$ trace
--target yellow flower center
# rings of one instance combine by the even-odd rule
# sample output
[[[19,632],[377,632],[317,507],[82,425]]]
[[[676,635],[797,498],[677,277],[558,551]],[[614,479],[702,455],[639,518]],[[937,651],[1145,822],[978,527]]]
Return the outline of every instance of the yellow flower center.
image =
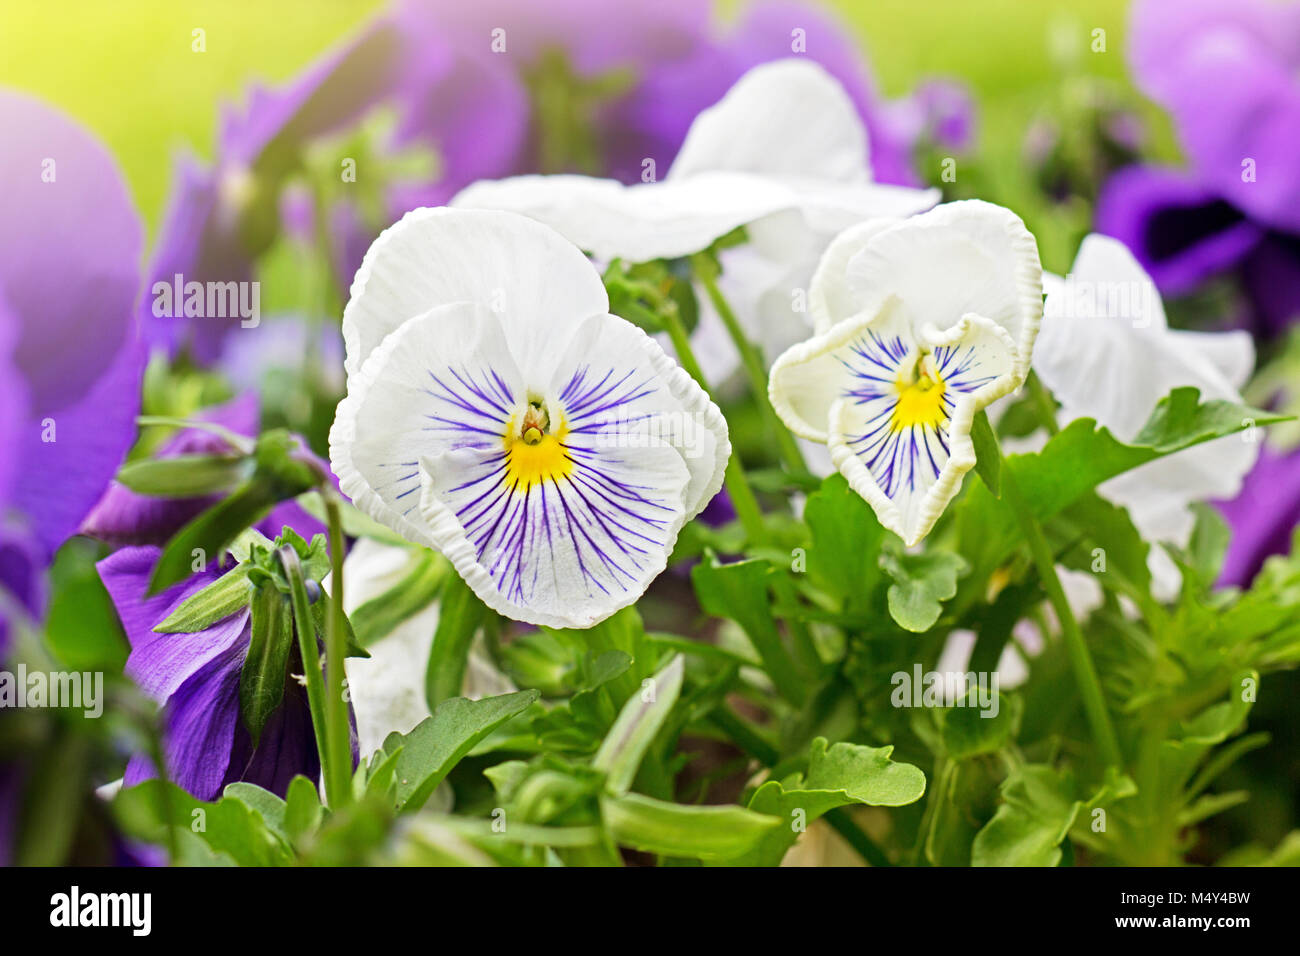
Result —
[[[513,415],[509,421],[503,436],[506,453],[506,466],[504,481],[508,487],[526,490],[539,483],[567,477],[573,470],[574,464],[563,444],[569,428],[561,416],[559,428],[551,432],[549,415],[540,401],[530,401],[521,422]]]
[[[929,427],[937,430],[946,420],[946,413],[943,402],[946,386],[928,353],[917,364],[913,372],[901,374],[896,382],[898,397],[891,420],[892,431],[902,431],[914,426]]]

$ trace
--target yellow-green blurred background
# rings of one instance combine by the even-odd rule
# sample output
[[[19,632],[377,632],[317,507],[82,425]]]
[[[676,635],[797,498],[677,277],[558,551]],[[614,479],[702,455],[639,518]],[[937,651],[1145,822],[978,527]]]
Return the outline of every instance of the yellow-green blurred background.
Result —
[[[82,120],[108,144],[120,161],[150,231],[156,227],[164,205],[174,150],[186,145],[202,156],[211,155],[222,101],[241,100],[248,82],[282,83],[380,9],[383,0],[65,0],[54,2],[0,5],[0,83],[33,92]],[[887,96],[903,95],[925,76],[946,75],[965,81],[977,96],[979,125],[976,153],[995,199],[1013,206],[1040,232],[1046,265],[1062,268],[1073,250],[1053,248],[1050,210],[1028,185],[1021,166],[1021,145],[1032,116],[1051,110],[1071,71],[1111,78],[1128,93],[1124,55],[1127,9],[1126,0],[831,0],[823,4],[838,13],[866,51],[875,80]],[[1153,109],[1144,111],[1153,122],[1158,152],[1169,152],[1169,132]],[[1106,30],[1106,52],[1089,49],[1094,29]],[[192,30],[206,31],[206,53],[192,52]],[[744,4],[729,1],[719,8],[722,19]]]

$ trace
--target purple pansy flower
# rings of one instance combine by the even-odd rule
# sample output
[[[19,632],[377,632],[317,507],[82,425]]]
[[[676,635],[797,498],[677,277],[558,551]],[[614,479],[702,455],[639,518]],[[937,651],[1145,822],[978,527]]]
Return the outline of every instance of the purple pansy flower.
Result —
[[[126,545],[163,544],[187,523],[219,500],[220,495],[191,498],[165,498],[142,495],[113,480],[79,530],[116,546]],[[256,393],[249,392],[230,402],[207,411],[195,417],[241,435],[252,436],[258,434],[258,405]],[[294,501],[280,502],[254,527],[272,539],[287,525],[309,540],[316,534],[325,532],[324,525]],[[216,433],[200,428],[183,429],[167,440],[155,454],[159,459],[185,455],[229,453],[233,451],[228,442]],[[328,474],[328,465],[313,456],[315,465]]]
[[[1300,5],[1253,0],[1224,4],[1215,0],[1144,0],[1134,7],[1131,52],[1134,73],[1140,88],[1170,112],[1188,161],[1187,172],[1155,167],[1129,167],[1110,179],[1098,202],[1097,228],[1128,243],[1164,292],[1186,293],[1214,275],[1235,274],[1251,302],[1256,332],[1272,335],[1300,315]]]
[[[247,780],[283,796],[293,775],[303,774],[314,781],[319,778],[320,766],[305,689],[292,679],[287,681],[284,700],[266,724],[257,748],[240,718],[239,681],[251,634],[251,612],[246,608],[196,633],[159,634],[152,629],[187,599],[222,576],[216,568],[202,572],[152,597],[145,596],[149,578],[161,551],[152,547],[127,547],[98,563],[98,572],[115,605],[132,648],[125,669],[145,693],[164,707],[164,745],[169,779],[200,799],[214,800],[228,783]],[[156,775],[149,758],[137,754],[129,764],[123,782],[129,786]],[[289,673],[301,672],[302,665],[295,649],[290,656]]]
[[[1247,587],[1270,555],[1289,553],[1295,528],[1300,525],[1300,448],[1284,454],[1264,446],[1253,470],[1247,475],[1240,494],[1231,501],[1220,502],[1218,506],[1233,528],[1233,535],[1220,577],[1220,584]]]
[[[7,132],[0,144],[0,179],[7,185],[0,221],[0,591],[0,650],[7,641],[6,609],[21,606],[34,617],[41,614],[43,570],[57,547],[73,532],[101,494],[134,437],[143,356],[134,315],[142,229],[117,168],[105,150],[80,126],[26,95],[0,90],[0,121]]]

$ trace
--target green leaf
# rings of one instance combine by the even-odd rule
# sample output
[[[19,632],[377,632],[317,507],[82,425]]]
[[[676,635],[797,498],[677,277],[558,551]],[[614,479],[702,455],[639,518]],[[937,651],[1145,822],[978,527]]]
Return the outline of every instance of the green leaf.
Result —
[[[630,789],[642,760],[653,739],[665,722],[680,693],[684,674],[684,658],[677,654],[652,680],[652,685],[628,700],[593,759],[593,767],[606,773],[608,790],[616,796],[622,796]]]
[[[989,716],[979,707],[976,698],[977,691],[972,690],[968,693],[967,706],[949,708],[941,712],[941,735],[947,755],[952,759],[957,760],[998,751],[1016,737],[1022,708],[1022,701],[1018,696],[998,695],[998,709],[995,715]]]
[[[241,717],[256,747],[265,724],[283,700],[288,660],[294,637],[292,614],[288,598],[269,583],[259,587],[253,595],[252,610],[251,639],[240,677],[239,692]]]
[[[615,843],[638,850],[674,857],[729,860],[751,851],[765,836],[781,825],[781,819],[736,806],[686,806],[658,800],[638,794],[628,794],[619,798],[604,797],[601,801],[602,817]]]
[[[1004,466],[1013,469],[1017,483],[1035,518],[1044,523],[1101,483],[1157,458],[1251,427],[1281,421],[1287,417],[1220,400],[1198,403],[1198,391],[1191,388],[1178,388],[1161,400],[1134,442],[1125,444],[1091,419],[1077,419],[1051,438],[1039,453],[1006,457]],[[970,486],[959,511],[961,550],[981,571],[993,568],[1021,542],[1016,517],[1005,503],[997,499],[983,485]]]
[[[817,737],[810,746],[808,771],[803,777],[795,776],[783,781],[768,781],[758,788],[749,800],[748,809],[778,818],[784,825],[764,836],[761,844],[736,865],[776,866],[806,827],[830,810],[846,805],[903,806],[915,802],[925,793],[925,774],[915,766],[891,761],[892,747],[875,748],[844,742],[829,747],[825,738]]]
[[[169,845],[169,830],[179,836],[196,833],[215,853],[224,854],[239,865],[252,866],[286,865],[292,861],[292,853],[277,833],[267,825],[260,811],[255,810],[237,798],[225,796],[215,804],[198,800],[179,787],[155,779],[121,790],[112,803],[113,812],[124,832],[146,842],[159,845]]]
[[[255,475],[228,496],[192,520],[167,542],[151,576],[148,593],[152,595],[194,574],[195,560],[201,560],[203,564],[222,560],[227,548],[243,531],[264,518],[277,501],[273,485],[262,477]]]
[[[1217,509],[1202,502],[1196,502],[1191,506],[1196,518],[1193,533],[1185,553],[1185,562],[1204,586],[1211,586],[1219,577],[1231,538],[1231,531],[1225,519]]]
[[[319,827],[323,818],[323,808],[314,783],[304,775],[297,775],[291,780],[286,794],[283,826],[286,834],[292,842],[296,842]]]
[[[226,497],[191,521],[169,540],[155,567],[149,583],[149,594],[154,594],[191,575],[197,554],[205,563],[220,560],[227,548],[242,532],[262,519],[276,503],[295,497],[324,480],[324,476],[302,455],[299,440],[284,429],[276,429],[259,435],[253,452],[254,472]]]
[[[837,473],[827,478],[816,492],[808,497],[804,515],[812,536],[812,545],[808,554],[808,569],[814,579],[833,593],[858,604],[875,588],[880,576],[876,556],[886,533],[868,504],[850,488],[846,480]]]
[[[771,612],[768,585],[771,568],[767,561],[758,559],[722,564],[711,551],[691,571],[692,582],[701,606],[706,613],[736,621],[748,637],[765,666],[766,671],[783,697],[798,705],[807,699],[808,687],[799,674],[792,656],[782,640]]]
[[[223,789],[223,797],[239,801],[253,811],[259,814],[267,828],[282,838],[288,839],[285,826],[286,812],[286,802],[275,794],[255,784],[240,781],[229,784]],[[299,777],[295,779],[306,779]]]
[[[936,551],[919,554],[893,553],[886,551],[880,555],[880,564],[886,574],[895,582],[888,590],[888,604],[891,617],[905,630],[919,633],[927,630],[937,622],[943,610],[942,602],[951,599],[957,593],[957,579],[970,569],[962,556],[953,553]]]
[[[169,458],[137,460],[123,465],[116,478],[133,491],[146,496],[169,498],[194,498],[227,492],[249,476],[253,464],[247,457],[236,455],[182,455]]]
[[[397,806],[409,812],[419,809],[459,760],[496,728],[525,710],[541,696],[535,689],[472,701],[464,698],[454,698],[443,703],[408,734],[392,734],[385,740],[383,749],[388,755],[401,748],[397,766]]]
[[[445,579],[436,630],[426,669],[426,699],[432,711],[440,706],[442,702],[459,696],[462,690],[469,652],[475,634],[492,613],[458,574],[450,574]]]
[[[984,411],[979,411],[974,419],[971,431],[971,437],[976,454],[976,471],[988,489],[995,498],[1000,496],[1000,482],[1001,454],[999,445]]]
[[[434,552],[421,550],[412,553],[414,562],[400,582],[389,590],[355,609],[350,616],[358,642],[363,648],[391,633],[403,622],[414,616],[434,601],[449,571],[448,563]]]
[[[993,817],[977,834],[972,845],[971,862],[973,866],[1057,866],[1062,860],[1061,845],[1083,804],[1074,798],[1069,783],[1052,767],[1045,765],[1024,765],[1011,773],[1001,786],[1002,802]]]
[[[191,633],[203,630],[247,607],[251,601],[253,590],[248,577],[248,567],[240,565],[223,575],[211,584],[189,597],[165,619],[152,629],[159,633]]]

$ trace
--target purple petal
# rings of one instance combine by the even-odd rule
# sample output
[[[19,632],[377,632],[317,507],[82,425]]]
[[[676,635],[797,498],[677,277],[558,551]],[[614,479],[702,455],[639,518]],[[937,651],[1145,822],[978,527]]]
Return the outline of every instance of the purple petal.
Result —
[[[111,157],[91,135],[69,119],[26,95],[0,90],[0,120],[6,132],[0,143],[0,181],[5,182],[4,215],[0,217],[0,289],[20,328],[14,357],[27,382],[32,413],[41,417],[54,414],[85,398],[114,363],[133,336],[133,307],[138,288],[142,230],[123,181]]]
[[[249,612],[244,610],[197,633],[159,634],[152,629],[189,597],[219,578],[221,573],[214,569],[202,572],[151,597],[146,596],[147,582],[161,552],[152,547],[129,547],[118,551],[98,563],[97,570],[117,610],[132,649],[125,670],[153,700],[163,702],[196,673],[234,647],[246,645]]]
[[[239,678],[247,646],[239,643],[225,649],[192,674],[166,701],[164,747],[169,775],[172,781],[200,799],[212,800],[219,796],[227,778],[239,716]],[[123,782],[129,786],[156,775],[148,760],[138,756],[129,763]]]
[[[1239,211],[1220,197],[1175,171],[1142,166],[1123,168],[1107,181],[1099,198],[1095,218],[1095,229],[1125,242],[1163,292],[1180,295],[1195,288],[1207,279],[1237,265],[1260,241],[1264,230],[1245,219]]]
[[[1290,326],[1300,320],[1300,236],[1271,232],[1248,256],[1242,266],[1242,277],[1255,309],[1257,334],[1267,337],[1277,336]]]
[[[1300,8],[1271,0],[1169,0],[1141,0],[1133,5],[1130,32],[1130,59],[1135,77],[1144,91],[1159,101],[1179,94],[1178,87],[1183,78],[1186,60],[1218,50],[1258,50],[1265,58],[1291,64],[1300,63]]]
[[[1300,524],[1300,449],[1283,455],[1264,446],[1253,470],[1247,475],[1240,493],[1233,501],[1217,503],[1232,529],[1232,537],[1219,584],[1247,587],[1269,556],[1288,553],[1296,527]]]
[[[321,770],[306,692],[295,680],[287,683],[283,704],[271,715],[264,728],[257,749],[253,752],[251,738],[242,722],[236,724],[233,748],[225,783],[241,780],[253,783],[284,797],[293,776],[301,774],[314,782],[319,778]],[[301,667],[295,656],[293,666]]]
[[[143,343],[136,341],[116,354],[106,373],[77,402],[49,414],[34,408],[16,452],[21,462],[11,496],[12,505],[27,515],[32,535],[51,554],[70,535],[74,533],[110,483],[136,436],[135,418],[139,408],[141,379],[145,354]],[[48,418],[52,423],[54,441],[45,441]]]

